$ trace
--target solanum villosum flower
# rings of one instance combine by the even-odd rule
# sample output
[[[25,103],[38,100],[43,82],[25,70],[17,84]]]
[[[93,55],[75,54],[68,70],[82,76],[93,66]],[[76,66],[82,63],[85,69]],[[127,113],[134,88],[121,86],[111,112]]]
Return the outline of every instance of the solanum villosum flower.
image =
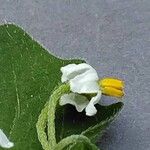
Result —
[[[98,104],[101,98],[101,95],[104,94],[110,96],[121,97],[124,95],[123,90],[124,84],[123,86],[123,81],[113,78],[105,78],[101,80],[100,81],[97,73],[95,69],[89,65],[85,63],[81,63],[83,64],[70,64],[61,68],[62,75],[61,80],[64,84],[64,82],[68,82],[70,86],[71,93],[62,95],[60,99],[60,105],[63,105],[70,104],[75,106],[77,111],[80,112],[81,112],[85,109],[86,114],[87,116],[91,116],[95,115],[97,111],[95,107],[95,104]]]
[[[87,116],[92,116],[96,114],[97,110],[94,104],[98,104],[100,101],[102,93],[103,94],[111,96],[122,97],[123,95],[123,82],[120,80],[112,78],[105,78],[101,80],[100,81],[97,73],[95,69],[89,65],[85,63],[81,63],[83,64],[70,64],[61,68],[62,75],[61,80],[63,84],[60,85],[55,88],[50,97],[48,102],[46,103],[39,116],[38,121],[36,125],[38,136],[38,138],[44,150],[52,150],[63,149],[62,145],[65,147],[71,144],[72,143],[76,143],[78,139],[82,140],[91,145],[92,144],[84,134],[74,135],[74,134],[61,140],[61,141],[57,143],[56,137],[55,122],[55,116],[57,109],[58,102],[61,106],[62,105],[70,104],[74,106],[78,112],[83,112],[81,111],[85,110]],[[109,122],[113,119],[113,117],[109,117],[102,121],[103,125],[108,123]],[[116,111],[112,111],[115,113],[116,115]],[[97,150],[97,148],[94,148],[94,150]]]

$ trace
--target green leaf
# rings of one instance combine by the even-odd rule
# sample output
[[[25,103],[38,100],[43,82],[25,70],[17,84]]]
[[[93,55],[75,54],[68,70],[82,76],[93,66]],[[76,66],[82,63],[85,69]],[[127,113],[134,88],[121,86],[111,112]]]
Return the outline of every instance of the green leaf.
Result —
[[[40,150],[42,149],[41,145],[38,140],[37,136],[36,127],[36,123],[39,115],[46,102],[51,94],[51,92],[54,88],[60,81],[61,74],[60,67],[70,63],[80,63],[84,61],[78,60],[64,60],[55,57],[46,50],[35,41],[26,33],[19,27],[11,24],[0,25],[0,127],[6,134],[9,138],[16,145],[11,149],[18,150],[28,150],[26,149],[35,150]]]
[[[96,105],[98,111],[96,115],[92,117],[89,117],[84,114],[86,113],[78,113],[73,106],[69,105],[65,105],[67,106],[63,107],[63,111],[59,108],[57,109],[56,116],[56,122],[55,120],[56,126],[56,135],[57,141],[59,141],[64,138],[70,135],[75,134],[81,134],[87,136],[91,141],[95,143],[96,141],[96,137],[102,135],[103,132],[110,123],[110,122],[114,120],[117,115],[122,108],[123,104],[122,102],[118,102],[118,103],[107,106]]]

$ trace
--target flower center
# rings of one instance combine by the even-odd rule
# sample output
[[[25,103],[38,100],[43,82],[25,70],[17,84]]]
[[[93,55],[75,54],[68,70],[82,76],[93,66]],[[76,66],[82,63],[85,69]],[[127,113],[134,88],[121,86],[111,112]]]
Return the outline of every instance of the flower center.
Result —
[[[122,97],[124,94],[123,87],[124,89],[124,82],[121,80],[113,78],[105,78],[101,80],[99,80],[99,85],[102,91],[102,93],[109,96]]]

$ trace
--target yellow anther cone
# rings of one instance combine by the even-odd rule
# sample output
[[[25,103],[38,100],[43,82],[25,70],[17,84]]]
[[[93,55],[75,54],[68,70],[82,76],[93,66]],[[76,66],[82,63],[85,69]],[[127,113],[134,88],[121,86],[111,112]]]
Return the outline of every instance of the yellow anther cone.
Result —
[[[124,87],[124,82],[121,80],[113,78],[105,78],[101,80],[100,79],[99,84],[103,94],[110,96],[121,97],[124,95],[123,89]]]
[[[101,80],[100,81],[99,83],[101,87],[113,87],[117,89],[123,89],[124,85],[124,82],[121,80],[113,78],[105,78]]]
[[[109,96],[120,97],[122,97],[124,94],[125,93],[121,90],[116,89],[111,87],[105,87],[103,88],[102,89],[102,93]]]

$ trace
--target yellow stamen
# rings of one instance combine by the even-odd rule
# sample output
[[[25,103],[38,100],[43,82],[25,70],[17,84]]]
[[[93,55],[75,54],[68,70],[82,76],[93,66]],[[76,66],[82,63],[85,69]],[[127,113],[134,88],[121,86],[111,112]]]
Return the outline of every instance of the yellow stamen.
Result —
[[[123,89],[124,85],[124,82],[118,79],[112,78],[105,78],[101,80],[100,81],[99,83],[101,87],[113,87],[117,89]]]
[[[101,80],[100,79],[99,84],[103,94],[110,96],[121,97],[124,95],[123,89],[124,87],[124,82],[118,79],[112,78],[105,78]]]
[[[102,93],[109,96],[120,97],[124,96],[124,92],[121,90],[116,89],[112,87],[106,87],[102,88]]]

